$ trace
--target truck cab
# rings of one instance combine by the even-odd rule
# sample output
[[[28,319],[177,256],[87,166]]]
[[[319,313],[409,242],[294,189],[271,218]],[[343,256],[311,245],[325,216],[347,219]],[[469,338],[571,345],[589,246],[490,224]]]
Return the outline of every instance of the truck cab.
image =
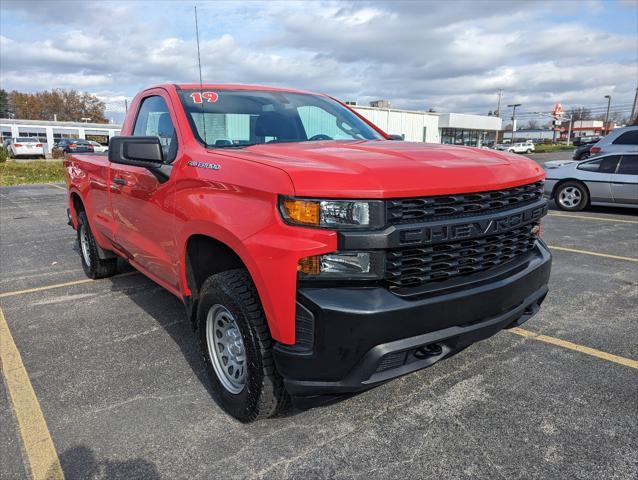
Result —
[[[464,147],[397,141],[337,100],[321,94],[259,86],[171,84],[148,88],[135,97],[120,136],[111,139],[108,154],[68,154],[65,158],[70,224],[76,229],[82,266],[91,279],[115,274],[119,257],[181,299],[193,324],[211,382],[221,406],[238,419],[246,421],[277,415],[291,399],[345,394],[364,390],[433,364],[502,329],[522,324],[537,312],[548,290],[551,256],[540,236],[540,223],[548,208],[543,195],[544,172],[535,162],[507,153]]]

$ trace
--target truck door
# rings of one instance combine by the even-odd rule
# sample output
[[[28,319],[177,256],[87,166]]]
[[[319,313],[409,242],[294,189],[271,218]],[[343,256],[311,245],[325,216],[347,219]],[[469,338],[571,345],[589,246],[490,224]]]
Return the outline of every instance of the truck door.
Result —
[[[178,277],[176,263],[176,250],[173,232],[174,196],[173,183],[170,176],[172,167],[167,165],[158,171],[152,171],[146,168],[112,163],[110,173],[111,204],[114,220],[114,240],[135,262],[149,273],[151,277],[169,287],[178,289]],[[133,129],[132,136],[159,136],[165,161],[171,163],[177,157],[178,145],[177,134],[174,121],[167,105],[167,99],[159,93],[145,97],[141,102]]]
[[[638,204],[638,154],[623,154],[616,173],[612,175],[612,183],[611,187],[615,203],[632,204]]]

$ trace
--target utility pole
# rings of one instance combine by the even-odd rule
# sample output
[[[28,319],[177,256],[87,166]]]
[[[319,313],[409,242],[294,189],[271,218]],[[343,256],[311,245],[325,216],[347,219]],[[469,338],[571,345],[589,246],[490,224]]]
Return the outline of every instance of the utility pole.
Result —
[[[522,104],[518,103],[520,104],[511,104],[506,106],[513,108],[512,119],[512,124],[511,141],[512,145],[514,142],[514,133],[516,130],[516,118],[515,116],[516,112],[516,108],[522,105]]]
[[[128,103],[127,99],[124,99],[125,112],[127,115],[128,111]]]
[[[496,111],[494,112],[494,116],[499,117],[500,117],[500,110],[501,100],[503,92],[503,89],[499,89],[497,92],[498,96]],[[498,144],[499,140],[499,135],[500,131],[498,129],[496,132],[495,141],[495,145]]]
[[[606,95],[603,97],[608,99],[607,112],[606,110],[605,122],[603,130],[605,131],[605,134],[608,134],[609,132],[608,124],[610,107],[611,97],[610,95]]]
[[[629,121],[631,125],[635,120],[636,109],[638,100],[638,88],[637,86],[635,94],[631,113]]]

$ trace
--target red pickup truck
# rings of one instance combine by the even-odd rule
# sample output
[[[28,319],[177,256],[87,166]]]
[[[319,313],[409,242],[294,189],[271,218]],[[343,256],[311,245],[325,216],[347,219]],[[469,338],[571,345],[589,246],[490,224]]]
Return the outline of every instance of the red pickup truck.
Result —
[[[543,194],[543,170],[535,163],[517,155],[464,147],[398,141],[332,97],[287,89],[238,85],[167,85],[152,87],[136,95],[119,136],[111,139],[108,154],[67,155],[65,163],[71,225],[76,229],[83,268],[91,279],[115,274],[118,256],[181,299],[198,337],[211,382],[223,408],[243,422],[278,414],[290,400],[360,391],[431,365],[502,329],[522,324],[537,312],[547,293],[552,256],[540,237],[540,221],[548,209]]]

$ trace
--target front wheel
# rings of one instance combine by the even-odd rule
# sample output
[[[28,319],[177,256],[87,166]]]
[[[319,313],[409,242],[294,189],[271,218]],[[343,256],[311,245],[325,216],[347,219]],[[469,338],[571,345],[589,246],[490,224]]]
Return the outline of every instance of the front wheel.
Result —
[[[222,408],[242,422],[248,422],[277,415],[287,407],[288,399],[282,379],[276,370],[272,350],[273,344],[258,294],[247,271],[243,269],[235,269],[213,275],[206,280],[201,289],[197,317],[198,337],[207,372],[215,394]]]
[[[555,200],[557,205],[561,210],[570,211],[581,211],[586,207],[589,201],[588,191],[582,183],[575,181],[568,181],[558,186],[555,195]]]

